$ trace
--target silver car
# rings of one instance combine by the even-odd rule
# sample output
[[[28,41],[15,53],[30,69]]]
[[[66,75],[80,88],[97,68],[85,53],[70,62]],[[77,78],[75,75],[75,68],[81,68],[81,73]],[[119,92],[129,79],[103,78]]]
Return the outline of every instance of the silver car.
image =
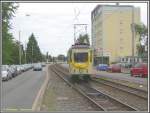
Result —
[[[42,65],[39,63],[35,64],[34,65],[33,70],[36,71],[42,71]]]
[[[2,65],[2,69],[1,67],[2,71],[1,69],[2,78],[3,82],[5,80],[8,80],[12,78],[12,75],[9,69],[9,66],[5,65]]]

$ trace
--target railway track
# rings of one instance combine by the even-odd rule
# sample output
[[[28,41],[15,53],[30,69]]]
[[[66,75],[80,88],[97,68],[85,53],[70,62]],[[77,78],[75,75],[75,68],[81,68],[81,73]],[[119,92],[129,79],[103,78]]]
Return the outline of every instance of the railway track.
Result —
[[[78,90],[71,84],[66,76],[62,76],[62,72],[61,74],[56,68],[51,68],[51,70],[63,80],[70,86],[80,93],[81,94],[83,94],[81,95],[85,97],[93,103],[91,104],[94,104],[95,105],[97,110],[100,111],[105,111],[100,107],[102,106],[100,106],[96,103],[93,101],[87,96],[82,92]]]
[[[76,84],[74,85],[69,81],[68,76],[66,76],[67,73],[65,69],[65,71],[58,66],[58,68],[55,64],[55,68],[54,66],[53,71],[58,75],[71,86],[80,93],[87,98],[92,102],[98,107],[99,107],[100,110],[105,111],[137,111],[139,110],[127,104],[123,103],[115,98],[113,98],[113,97],[102,92],[92,87],[88,84],[86,83]]]
[[[147,100],[148,98],[148,92],[143,90],[131,87],[129,87],[129,86],[118,83],[108,80],[103,79],[99,80],[93,79],[92,81],[96,82],[100,84],[103,84],[116,89],[120,90],[124,92],[128,92],[128,93],[136,96],[143,99]]]
[[[148,99],[145,98],[140,96],[133,93],[131,93],[127,91],[123,90],[119,88],[117,88],[107,84],[104,84],[100,82],[90,81],[92,82],[90,82],[93,87],[114,97],[115,98],[116,98],[125,103],[128,103],[129,105],[134,107],[135,108],[136,108],[141,111],[146,111],[148,110],[148,106],[147,102],[148,104]]]

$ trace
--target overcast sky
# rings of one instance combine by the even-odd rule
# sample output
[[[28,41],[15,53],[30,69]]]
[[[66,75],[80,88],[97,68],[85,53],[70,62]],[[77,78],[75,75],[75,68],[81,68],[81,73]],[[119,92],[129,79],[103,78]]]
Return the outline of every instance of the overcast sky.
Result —
[[[42,53],[46,54],[46,52],[48,52],[53,56],[57,56],[58,54],[62,54],[66,55],[69,48],[74,42],[74,35],[73,24],[80,23],[84,24],[88,24],[88,33],[91,40],[91,12],[97,4],[103,4],[101,3],[19,3],[19,7],[12,21],[12,24],[13,28],[11,31],[16,39],[19,40],[18,33],[20,29],[21,33],[21,41],[24,46],[28,41],[28,37],[33,33],[35,34],[36,38],[41,49]],[[126,5],[133,5],[137,7],[140,7],[141,11],[141,21],[145,24],[147,25],[147,4],[145,3],[126,3]],[[78,15],[76,19],[74,19],[76,15]],[[26,15],[30,15],[31,16],[26,16]],[[119,4],[122,5],[123,3]],[[104,3],[107,4],[109,3]],[[113,4],[115,3],[110,3]]]

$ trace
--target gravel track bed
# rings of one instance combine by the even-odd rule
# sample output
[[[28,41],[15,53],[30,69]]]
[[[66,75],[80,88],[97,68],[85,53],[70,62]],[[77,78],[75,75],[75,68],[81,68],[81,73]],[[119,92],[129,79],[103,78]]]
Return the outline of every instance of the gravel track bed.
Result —
[[[134,111],[133,109],[121,103],[106,95],[105,94],[105,93],[97,91],[98,90],[94,88],[93,90],[93,87],[89,84],[85,84],[83,83],[77,86],[79,87],[83,90],[93,99],[100,105],[106,110],[104,111]]]
[[[49,68],[50,78],[48,86],[44,96],[41,108],[41,111],[97,111],[96,107],[81,95],[74,90],[70,87],[59,77],[53,72],[52,73],[51,68]]]
[[[129,93],[121,91],[121,90],[114,88],[111,87],[100,83],[91,82],[91,85],[95,88],[109,95],[114,97],[115,98],[116,98],[125,103],[129,104],[129,105],[134,107],[140,110],[141,111],[147,111],[148,109],[148,104],[147,106],[148,100],[146,100],[142,98],[140,98]]]
[[[123,90],[131,92],[139,96],[146,98],[148,98],[148,92],[144,90],[136,88],[135,88],[125,85],[115,82],[108,80],[102,79],[98,79],[100,80],[96,80],[94,81],[100,82],[104,84],[112,86],[118,88],[123,89]]]
[[[83,90],[85,92],[93,99],[107,111],[127,111],[125,110],[129,111],[127,110],[131,111],[130,110],[132,111],[133,109],[124,105],[120,104],[119,102],[115,101],[112,99],[103,94],[100,93],[94,89],[90,86],[89,85],[88,83],[80,83],[80,85],[78,84],[76,84],[78,88]],[[57,70],[59,70],[61,72],[66,73],[66,71],[60,67],[58,66],[57,65]]]

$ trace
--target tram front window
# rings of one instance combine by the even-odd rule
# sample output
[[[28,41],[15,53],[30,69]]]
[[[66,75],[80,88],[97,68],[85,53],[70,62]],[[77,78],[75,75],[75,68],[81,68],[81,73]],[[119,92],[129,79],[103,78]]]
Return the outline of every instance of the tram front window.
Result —
[[[88,60],[88,53],[87,52],[85,53],[74,53],[74,61],[77,62],[82,62],[80,63],[84,62],[87,62]]]

